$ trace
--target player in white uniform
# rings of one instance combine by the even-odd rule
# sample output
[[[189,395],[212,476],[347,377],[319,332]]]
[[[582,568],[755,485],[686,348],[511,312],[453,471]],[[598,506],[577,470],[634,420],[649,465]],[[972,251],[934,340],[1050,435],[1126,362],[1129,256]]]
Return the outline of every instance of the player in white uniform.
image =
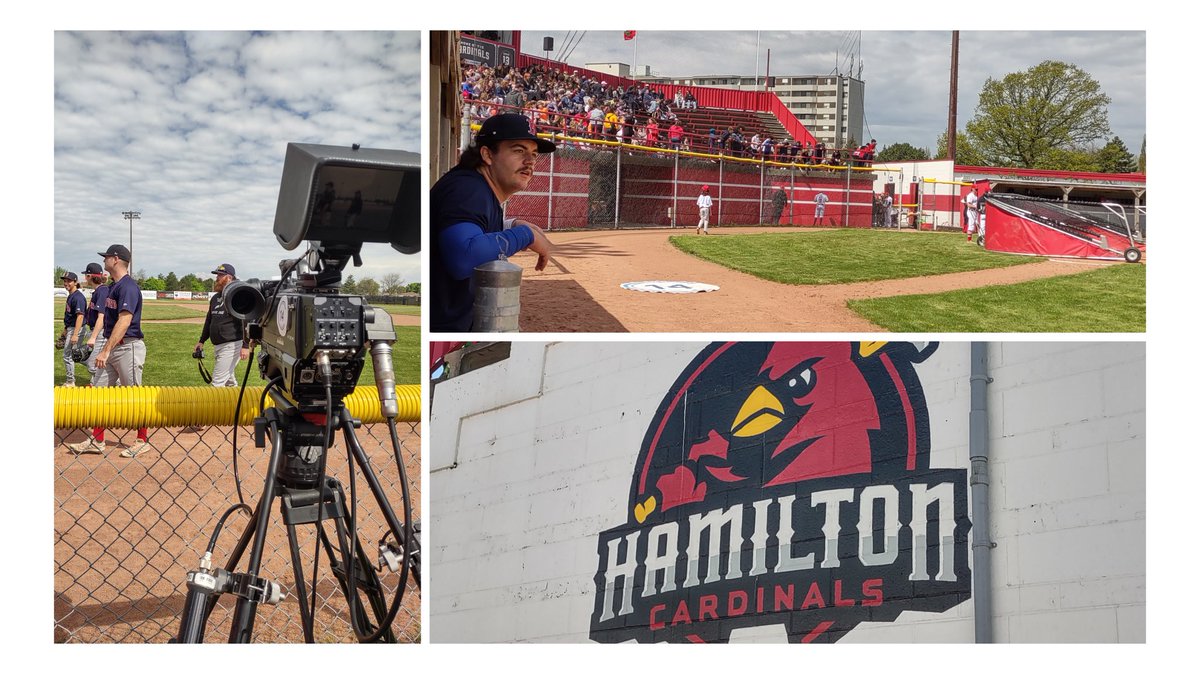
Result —
[[[973,187],[970,193],[967,194],[963,201],[966,206],[968,222],[967,227],[967,239],[969,242],[977,229],[979,216],[977,188]]]
[[[824,223],[820,222],[824,219],[826,205],[829,199],[825,193],[819,192],[814,198],[815,207],[814,216],[814,225],[819,225]]]
[[[699,221],[696,230],[697,234],[700,234],[702,230],[706,236],[708,233],[709,216],[712,205],[712,199],[709,193],[709,185],[702,185],[701,192],[697,200],[697,205],[699,208]]]

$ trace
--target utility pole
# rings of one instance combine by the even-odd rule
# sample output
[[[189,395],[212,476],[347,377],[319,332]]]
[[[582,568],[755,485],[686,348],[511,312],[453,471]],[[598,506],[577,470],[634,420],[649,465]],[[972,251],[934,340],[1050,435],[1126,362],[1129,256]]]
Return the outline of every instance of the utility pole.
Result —
[[[133,248],[133,221],[140,218],[140,212],[136,211],[123,211],[123,217],[129,221],[129,226],[130,230],[129,237],[129,246],[131,257],[132,258]],[[132,260],[130,261],[130,267],[132,270]]]
[[[956,160],[957,101],[958,69],[959,39],[959,31],[952,31],[952,43],[950,85],[949,114],[947,133],[947,147],[948,157],[953,164]]]

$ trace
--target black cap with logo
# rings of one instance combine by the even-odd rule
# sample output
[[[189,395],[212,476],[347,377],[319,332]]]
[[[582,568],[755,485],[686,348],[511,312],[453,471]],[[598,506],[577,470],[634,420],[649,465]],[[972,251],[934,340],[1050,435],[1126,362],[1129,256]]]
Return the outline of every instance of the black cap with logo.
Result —
[[[530,120],[523,115],[514,113],[494,115],[487,119],[482,125],[475,138],[475,145],[480,146],[495,142],[507,140],[531,140],[536,142],[538,152],[542,154],[554,153],[556,146],[553,142],[537,137],[532,130]]]
[[[120,244],[113,244],[106,250],[108,251],[97,253],[102,257],[116,256],[127,263],[131,261],[131,254],[128,248]]]

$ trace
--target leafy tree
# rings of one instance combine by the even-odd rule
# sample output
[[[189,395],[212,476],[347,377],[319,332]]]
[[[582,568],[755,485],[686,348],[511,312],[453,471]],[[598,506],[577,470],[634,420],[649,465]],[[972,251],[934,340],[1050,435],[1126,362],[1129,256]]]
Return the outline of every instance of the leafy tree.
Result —
[[[419,294],[421,290],[421,282],[414,282],[409,284],[405,288],[405,292]]]
[[[956,153],[955,164],[978,166],[985,166],[989,164],[978,151],[968,133],[959,130],[956,136]],[[937,158],[949,158],[947,135],[944,131],[938,138]]]
[[[404,286],[401,275],[394,273],[390,273],[383,276],[381,287],[383,293],[389,295],[394,295],[403,292]]]
[[[68,270],[63,267],[56,265],[54,273],[54,278],[53,283],[56,287],[62,283],[62,277],[66,274]]]
[[[1100,171],[1108,173],[1131,173],[1137,171],[1139,162],[1128,150],[1119,137],[1115,136],[1097,153],[1097,163]]]
[[[1047,154],[1046,166],[1039,168],[1051,168],[1055,170],[1096,172],[1101,170],[1098,160],[1098,153],[1090,150],[1074,148],[1054,149]]]
[[[903,142],[890,145],[886,147],[881,151],[876,154],[875,162],[889,162],[918,161],[930,159],[928,149],[915,147],[908,143]]]
[[[142,290],[159,291],[166,291],[166,286],[165,281],[160,277],[148,277],[150,278],[145,278],[138,284]]]
[[[1137,172],[1145,174],[1146,170],[1146,138],[1144,134],[1137,165]]]
[[[368,277],[358,281],[356,293],[365,296],[380,295],[380,284],[372,278]]]
[[[168,273],[165,279],[165,290],[170,291],[176,291],[181,289],[180,286],[179,279],[173,271]]]
[[[1112,100],[1101,91],[1099,83],[1086,72],[1072,64],[1048,60],[1023,72],[1011,73],[1000,80],[988,79],[980,93],[975,116],[967,125],[967,132],[986,163],[991,165],[1054,169],[1053,160],[1064,158],[1053,150],[1070,150],[1082,147],[1108,135],[1107,105]]]
[[[342,282],[341,292],[348,294],[358,294],[357,283],[352,274],[346,276]]]
[[[193,273],[189,273],[179,280],[179,290],[195,292],[203,292],[205,289],[203,282]]]

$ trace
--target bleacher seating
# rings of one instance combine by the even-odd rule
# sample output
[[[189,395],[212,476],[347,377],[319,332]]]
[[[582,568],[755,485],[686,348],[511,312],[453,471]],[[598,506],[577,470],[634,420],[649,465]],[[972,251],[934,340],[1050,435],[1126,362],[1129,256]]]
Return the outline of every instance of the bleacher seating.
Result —
[[[693,110],[674,110],[687,132],[694,134],[693,147],[697,146],[697,142],[707,138],[708,130],[715,127],[718,137],[731,126],[736,127],[740,126],[744,129],[743,133],[747,141],[756,133],[762,136],[769,136],[775,143],[793,139],[775,116],[769,113],[701,107]]]

